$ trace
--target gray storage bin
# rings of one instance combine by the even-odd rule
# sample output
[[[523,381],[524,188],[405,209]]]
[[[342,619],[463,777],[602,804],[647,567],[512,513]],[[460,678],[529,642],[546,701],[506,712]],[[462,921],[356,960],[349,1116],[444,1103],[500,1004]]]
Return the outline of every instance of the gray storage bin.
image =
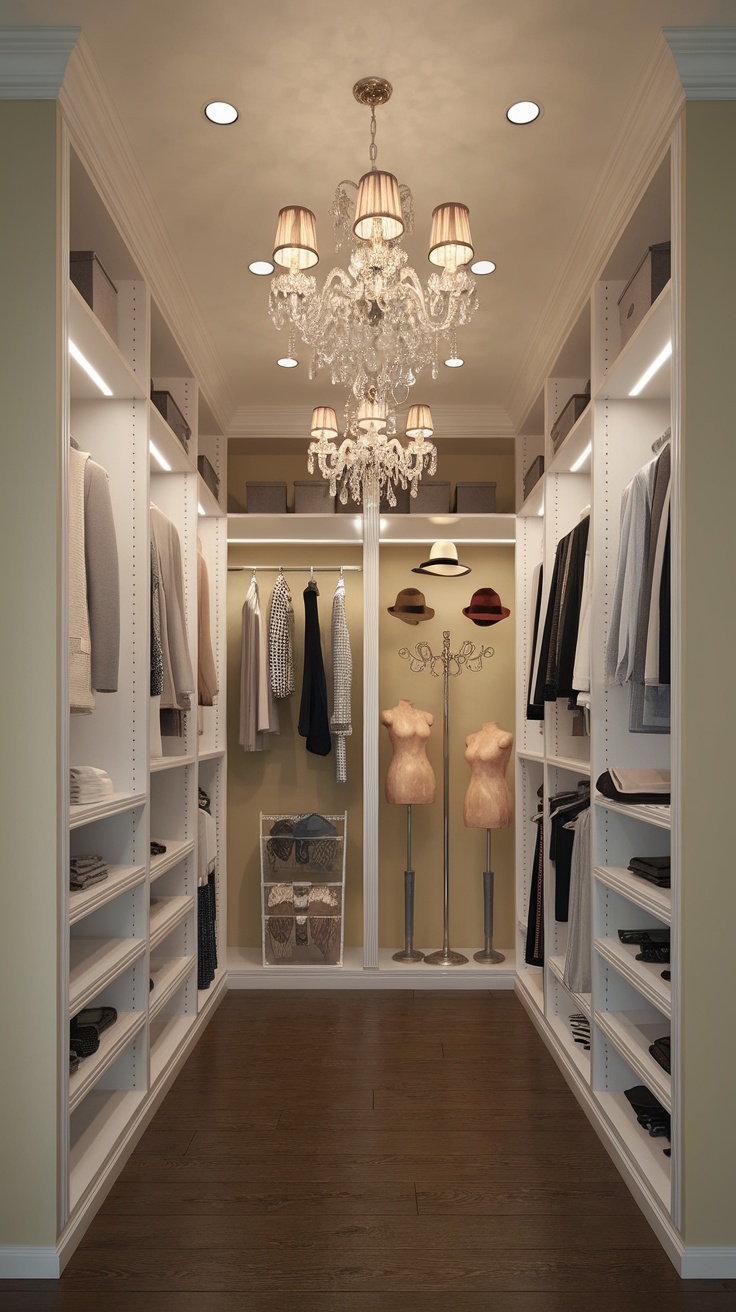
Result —
[[[287,482],[276,482],[248,481],[246,485],[247,497],[247,512],[254,514],[285,514],[287,509]]]
[[[191,429],[169,392],[164,390],[157,390],[151,389],[151,401],[161,414],[184,448],[188,452],[188,445],[191,434]]]
[[[528,497],[533,488],[542,476],[544,472],[544,455],[539,455],[534,460],[525,474],[523,478],[523,490],[524,500]]]
[[[420,480],[416,499],[410,497],[410,512],[417,514],[448,514],[450,509],[450,491],[451,485],[449,481],[437,480]]]
[[[496,507],[496,482],[459,482],[456,486],[456,510],[457,514],[495,513]]]
[[[218,501],[219,499],[219,486],[220,480],[214,468],[205,455],[199,455],[197,459],[198,470],[208,487]]]
[[[670,279],[671,273],[671,243],[665,242],[649,247],[618,301],[621,349],[626,344]]]
[[[574,394],[566,404],[551,429],[551,437],[554,449],[556,452],[590,402],[590,391],[583,394]]]
[[[112,339],[117,343],[117,289],[100,262],[94,251],[70,251],[70,279]]]
[[[335,501],[330,495],[329,484],[327,480],[321,478],[317,481],[309,480],[294,480],[294,512],[299,514],[334,513],[335,507]]]

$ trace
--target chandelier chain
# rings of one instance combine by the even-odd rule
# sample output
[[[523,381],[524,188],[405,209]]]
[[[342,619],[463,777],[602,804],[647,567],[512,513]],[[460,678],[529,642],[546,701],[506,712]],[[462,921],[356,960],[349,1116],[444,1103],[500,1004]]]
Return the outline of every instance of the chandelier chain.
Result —
[[[376,136],[377,124],[376,119],[375,106],[371,106],[371,118],[370,129],[371,141],[369,151],[369,155],[372,169],[376,168],[377,153]]]

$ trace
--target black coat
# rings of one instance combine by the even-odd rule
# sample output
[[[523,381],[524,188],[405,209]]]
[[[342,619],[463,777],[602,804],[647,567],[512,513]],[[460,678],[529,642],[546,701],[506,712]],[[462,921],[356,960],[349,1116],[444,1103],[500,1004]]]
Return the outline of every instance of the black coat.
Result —
[[[306,747],[308,751],[321,756],[329,754],[331,750],[326,682],[321,643],[317,601],[318,595],[317,588],[309,584],[304,592],[305,626],[304,668],[298,730],[299,734],[306,738]]]

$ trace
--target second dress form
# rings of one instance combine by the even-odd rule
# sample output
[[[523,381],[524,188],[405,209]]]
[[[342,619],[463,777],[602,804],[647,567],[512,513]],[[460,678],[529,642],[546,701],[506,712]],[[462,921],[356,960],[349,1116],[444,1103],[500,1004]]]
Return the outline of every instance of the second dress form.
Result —
[[[471,768],[471,776],[464,799],[463,818],[466,827],[496,829],[509,827],[513,820],[513,805],[506,779],[506,774],[513,744],[513,734],[502,729],[495,721],[483,725],[481,729],[467,738],[465,757]]]
[[[416,709],[410,700],[401,699],[396,706],[381,712],[381,723],[388,728],[393,755],[386,777],[385,788],[386,799],[390,804],[407,805],[420,805],[434,803],[436,794],[436,783],[433,769],[426,755],[426,746],[434,720],[432,713]]]

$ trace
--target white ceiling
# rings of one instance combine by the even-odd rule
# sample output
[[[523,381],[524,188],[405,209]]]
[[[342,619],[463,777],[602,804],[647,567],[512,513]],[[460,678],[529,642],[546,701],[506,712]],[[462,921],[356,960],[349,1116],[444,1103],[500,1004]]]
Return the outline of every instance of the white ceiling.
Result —
[[[508,407],[524,356],[629,103],[664,24],[736,24],[736,0],[457,0],[375,0],[369,5],[350,0],[270,0],[269,4],[235,0],[115,0],[0,0],[0,23],[79,24],[117,112],[227,379],[230,407],[308,406],[339,401],[326,378],[310,384],[306,366],[286,372],[274,364],[287,345],[267,319],[268,280],[247,273],[249,260],[271,255],[277,210],[286,203],[302,203],[316,211],[323,272],[332,263],[333,241],[327,212],[338,181],[357,177],[368,167],[368,112],[354,101],[351,88],[358,77],[376,72],[395,86],[391,104],[378,111],[379,163],[413,188],[418,232],[409,247],[414,264],[424,278],[430,217],[435,204],[454,198],[469,204],[476,254],[497,261],[497,273],[478,280],[481,308],[459,343],[467,365],[415,389],[432,405]],[[530,127],[511,127],[504,118],[509,103],[528,96],[541,102],[544,114]],[[205,122],[201,107],[212,98],[229,99],[241,110],[237,125],[218,128]]]

